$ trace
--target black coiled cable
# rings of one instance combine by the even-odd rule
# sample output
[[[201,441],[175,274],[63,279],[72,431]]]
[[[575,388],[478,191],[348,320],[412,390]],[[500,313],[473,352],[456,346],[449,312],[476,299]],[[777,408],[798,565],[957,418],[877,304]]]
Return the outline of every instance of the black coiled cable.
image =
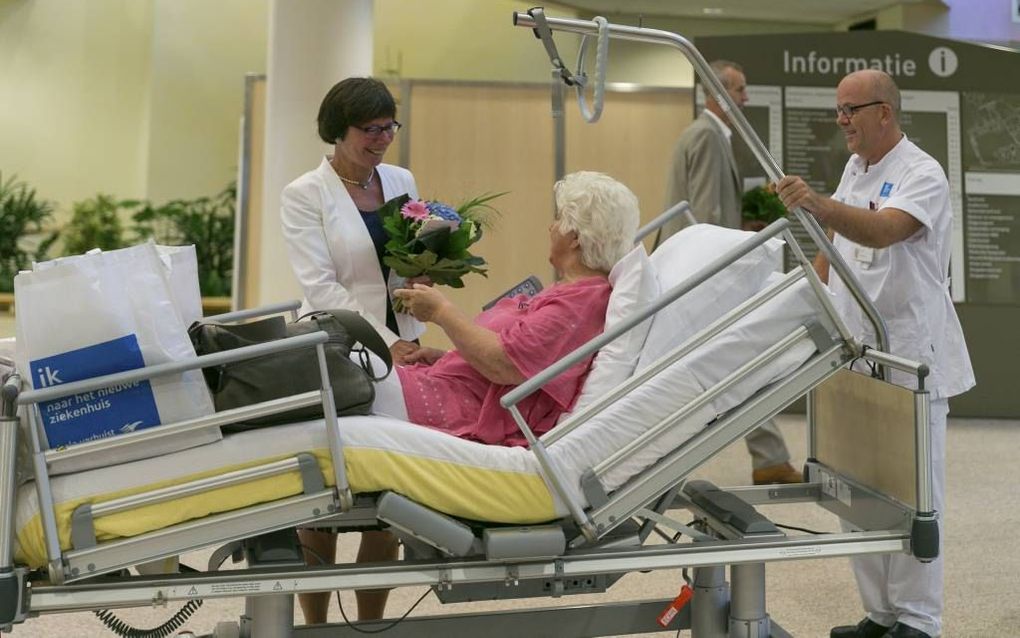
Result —
[[[133,627],[122,620],[109,610],[99,610],[93,612],[110,631],[124,638],[166,638],[171,635],[185,623],[203,604],[203,600],[197,599],[188,602],[166,622],[159,626],[151,629],[140,629]]]

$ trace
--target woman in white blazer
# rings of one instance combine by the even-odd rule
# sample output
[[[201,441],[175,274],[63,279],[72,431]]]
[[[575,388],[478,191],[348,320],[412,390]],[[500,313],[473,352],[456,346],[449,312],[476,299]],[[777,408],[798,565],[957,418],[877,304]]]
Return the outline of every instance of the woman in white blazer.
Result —
[[[317,168],[292,181],[282,192],[281,222],[291,264],[304,292],[303,311],[343,308],[358,312],[375,327],[389,347],[395,363],[413,363],[424,325],[408,314],[393,313],[391,290],[414,282],[401,280],[382,263],[386,236],[377,212],[383,202],[403,194],[419,197],[414,179],[408,170],[381,162],[399,127],[394,99],[384,84],[372,78],[348,78],[333,86],[322,101],[318,116],[318,134],[325,143],[334,145],[333,155],[325,157]],[[299,531],[309,564],[335,561],[336,534],[305,529]],[[394,560],[399,548],[395,536],[383,531],[363,532],[359,560]],[[356,591],[359,620],[382,618],[388,591]],[[307,624],[326,623],[330,593],[326,592],[298,596]]]
[[[392,312],[391,290],[403,286],[405,282],[381,262],[386,236],[376,211],[384,202],[405,193],[416,199],[418,194],[413,175],[404,168],[382,163],[383,156],[401,125],[395,119],[396,107],[392,96],[383,83],[372,78],[348,78],[335,85],[326,95],[319,109],[318,126],[320,139],[334,146],[333,156],[325,156],[319,166],[290,183],[282,192],[281,222],[291,265],[304,293],[303,311],[343,308],[358,312],[372,324],[390,348],[395,362],[400,362],[418,347],[414,341],[424,332],[424,326],[408,314]]]

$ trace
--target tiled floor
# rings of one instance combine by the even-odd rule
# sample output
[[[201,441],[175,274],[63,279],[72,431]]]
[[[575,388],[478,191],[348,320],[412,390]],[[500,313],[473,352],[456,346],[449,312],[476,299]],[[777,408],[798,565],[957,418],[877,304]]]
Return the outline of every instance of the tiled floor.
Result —
[[[945,535],[946,603],[944,636],[955,638],[985,638],[989,636],[1016,636],[1020,620],[1020,599],[1015,577],[1020,568],[1020,558],[1015,549],[1015,531],[1020,525],[1020,505],[1015,486],[1020,483],[1020,471],[1014,452],[1020,439],[1020,421],[951,420],[948,436],[949,462]],[[769,611],[773,618],[797,638],[826,636],[831,625],[858,620],[862,613],[851,573],[844,558],[770,563],[767,570]],[[676,570],[627,575],[605,595],[442,606],[430,595],[412,614],[420,615],[541,606],[596,604],[675,595],[681,580]],[[60,636],[90,638],[110,635],[90,613],[38,617],[14,628],[13,638],[38,638]],[[746,484],[751,465],[742,441],[736,443],[711,461],[698,475],[722,485]],[[835,518],[811,505],[786,505],[763,510],[774,521],[818,529],[835,529]],[[186,626],[197,634],[211,632],[219,620],[236,620],[244,605],[240,599],[209,600]],[[137,627],[152,627],[166,620],[179,606],[122,610],[117,613]],[[786,416],[779,421],[797,464],[804,456],[804,429],[802,417]],[[425,589],[396,589],[387,611],[397,617],[415,602]],[[356,545],[355,534],[341,537],[341,554],[350,561]],[[209,552],[186,555],[184,563],[203,565]],[[343,593],[344,606],[349,615],[354,608],[353,594]],[[340,621],[339,609],[333,603],[330,621]],[[676,632],[663,632],[660,636],[674,636]]]

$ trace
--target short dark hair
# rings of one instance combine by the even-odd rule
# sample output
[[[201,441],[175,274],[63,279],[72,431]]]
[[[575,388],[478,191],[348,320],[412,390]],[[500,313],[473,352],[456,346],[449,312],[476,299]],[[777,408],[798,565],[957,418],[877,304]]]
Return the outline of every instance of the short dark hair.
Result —
[[[319,136],[326,144],[333,144],[346,135],[348,127],[383,117],[396,117],[396,107],[394,98],[384,83],[374,78],[362,77],[352,77],[341,81],[333,86],[327,93],[320,106],[317,119]]]

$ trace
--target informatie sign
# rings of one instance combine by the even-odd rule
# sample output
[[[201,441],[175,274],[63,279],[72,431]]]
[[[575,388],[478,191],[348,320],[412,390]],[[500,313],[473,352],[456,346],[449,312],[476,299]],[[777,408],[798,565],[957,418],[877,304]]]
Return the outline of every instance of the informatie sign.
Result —
[[[749,84],[749,102],[744,112],[785,173],[799,175],[820,192],[834,192],[849,154],[834,114],[836,84],[847,72],[875,67],[890,73],[902,91],[901,125],[906,135],[939,162],[949,178],[953,219],[950,276],[954,302],[1020,305],[1020,86],[1014,89],[1005,80],[1020,74],[1020,55],[1013,51],[900,32],[859,32],[698,38],[695,44],[707,60],[726,59],[741,63]],[[763,182],[765,173],[741,140],[734,147],[747,187]]]

